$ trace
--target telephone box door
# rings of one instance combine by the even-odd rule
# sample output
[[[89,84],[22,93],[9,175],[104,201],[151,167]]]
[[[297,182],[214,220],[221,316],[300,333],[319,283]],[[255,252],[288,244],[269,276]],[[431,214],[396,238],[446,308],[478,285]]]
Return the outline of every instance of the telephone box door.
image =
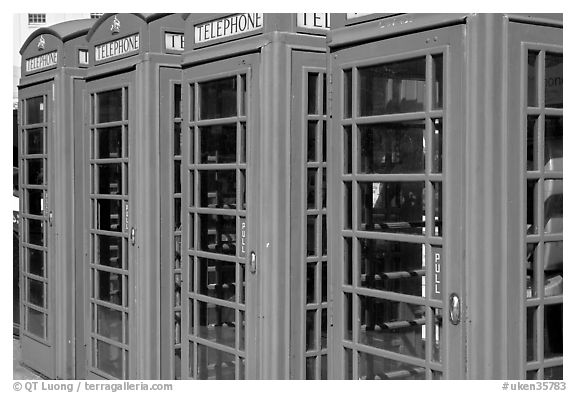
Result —
[[[327,135],[333,150],[328,165],[328,173],[332,180],[329,195],[329,249],[334,251],[333,264],[334,314],[332,378],[371,379],[456,379],[464,377],[463,236],[461,231],[463,196],[462,165],[463,95],[461,83],[464,65],[464,26],[455,26],[381,40],[332,52],[331,57],[334,91],[332,132]]]
[[[182,218],[183,224],[182,305],[182,379],[234,379],[257,378],[257,343],[255,334],[257,321],[258,299],[256,283],[258,282],[257,229],[255,225],[258,205],[252,191],[258,183],[254,150],[258,143],[257,108],[258,55],[247,55],[191,67],[184,71],[182,90],[185,116],[182,128],[183,144],[183,165]]]

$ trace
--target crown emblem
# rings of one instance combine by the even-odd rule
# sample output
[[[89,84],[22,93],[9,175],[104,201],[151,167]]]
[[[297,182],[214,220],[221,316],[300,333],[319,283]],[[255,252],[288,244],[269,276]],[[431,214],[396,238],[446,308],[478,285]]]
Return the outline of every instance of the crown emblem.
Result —
[[[117,16],[114,16],[114,20],[112,21],[111,30],[112,34],[116,34],[120,32],[120,22],[117,18]]]
[[[44,50],[45,48],[45,40],[43,36],[44,35],[41,35],[38,42],[38,49],[40,50]]]

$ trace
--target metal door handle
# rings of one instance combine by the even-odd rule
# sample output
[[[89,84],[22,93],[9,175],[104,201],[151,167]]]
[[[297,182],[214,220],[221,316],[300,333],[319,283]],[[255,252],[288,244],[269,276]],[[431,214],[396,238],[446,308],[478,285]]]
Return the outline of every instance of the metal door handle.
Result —
[[[50,211],[48,214],[48,220],[49,226],[53,226],[53,211]]]
[[[450,321],[453,325],[457,325],[460,323],[461,317],[461,305],[460,300],[457,294],[453,293],[452,293],[449,298],[449,317]]]
[[[250,254],[249,269],[249,270],[253,275],[256,271],[256,255],[254,251],[253,250]]]
[[[136,244],[135,243],[135,229],[133,226],[130,231],[130,240],[132,245]]]

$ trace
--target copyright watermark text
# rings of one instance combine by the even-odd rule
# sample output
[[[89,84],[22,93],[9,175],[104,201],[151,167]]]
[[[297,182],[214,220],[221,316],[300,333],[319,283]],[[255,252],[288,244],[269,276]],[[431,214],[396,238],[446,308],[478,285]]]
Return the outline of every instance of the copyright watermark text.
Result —
[[[517,382],[503,382],[502,386],[502,390],[507,391],[562,391],[566,390],[566,382],[560,381],[541,381],[531,382],[519,381]]]
[[[170,383],[156,383],[134,382],[125,381],[119,382],[105,382],[83,381],[69,382],[47,381],[27,381],[23,382],[14,382],[13,389],[17,392],[21,391],[32,392],[40,391],[57,392],[66,392],[70,393],[75,392],[113,392],[150,391],[172,391],[174,386]]]

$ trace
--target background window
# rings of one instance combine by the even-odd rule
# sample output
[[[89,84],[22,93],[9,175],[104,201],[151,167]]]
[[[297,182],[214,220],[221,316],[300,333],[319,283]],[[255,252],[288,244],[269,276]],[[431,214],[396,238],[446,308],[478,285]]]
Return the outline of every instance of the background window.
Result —
[[[32,13],[28,14],[28,23],[31,24],[41,24],[46,23],[46,14],[44,13]]]

